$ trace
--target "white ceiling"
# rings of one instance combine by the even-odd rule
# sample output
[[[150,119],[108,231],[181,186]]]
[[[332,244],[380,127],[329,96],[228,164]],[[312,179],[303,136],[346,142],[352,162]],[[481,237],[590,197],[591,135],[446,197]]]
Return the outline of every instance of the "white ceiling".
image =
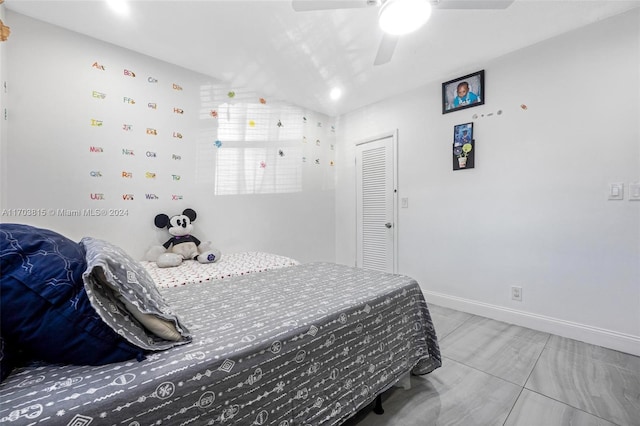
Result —
[[[388,97],[433,82],[451,79],[482,69],[492,59],[562,33],[640,6],[640,0],[516,0],[509,8],[502,10],[451,10],[435,9],[429,22],[417,32],[401,37],[391,62],[374,68],[373,63],[382,34],[377,25],[378,7],[359,9],[295,12],[289,0],[271,0],[130,1],[130,16],[122,17],[114,13],[100,0],[7,0],[4,4],[7,9],[154,57],[226,81],[233,87],[252,89],[266,97],[276,98],[325,114],[336,116]],[[330,89],[335,86],[342,88],[343,97],[335,103],[329,97]]]

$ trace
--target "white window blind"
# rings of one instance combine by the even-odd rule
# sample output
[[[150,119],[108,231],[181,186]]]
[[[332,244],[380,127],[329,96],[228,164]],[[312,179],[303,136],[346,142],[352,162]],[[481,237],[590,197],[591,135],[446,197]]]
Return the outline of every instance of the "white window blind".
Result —
[[[262,104],[257,101],[252,103],[244,102],[224,104],[220,106],[218,135],[221,145],[217,150],[215,164],[215,195],[234,194],[262,194],[296,192],[302,190],[302,148],[300,144],[302,137],[303,112],[298,108],[280,103]]]

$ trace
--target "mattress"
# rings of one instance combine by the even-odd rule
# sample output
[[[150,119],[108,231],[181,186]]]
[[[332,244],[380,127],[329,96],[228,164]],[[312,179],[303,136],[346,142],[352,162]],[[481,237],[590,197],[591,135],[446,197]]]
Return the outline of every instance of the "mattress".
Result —
[[[144,261],[140,262],[146,269],[160,289],[176,287],[192,283],[200,283],[227,278],[292,266],[300,264],[297,260],[284,256],[262,252],[239,252],[235,253],[223,254],[221,260],[215,263],[202,264],[194,260],[188,260],[176,267],[160,268],[153,262]]]
[[[188,326],[193,336],[191,343],[148,354],[145,360],[122,362],[100,366],[36,365],[16,369],[0,386],[0,422],[16,425],[135,425],[230,424],[287,426],[298,425],[337,425],[374,400],[376,396],[409,372],[425,374],[441,366],[439,347],[427,304],[417,282],[411,278],[328,263],[312,263],[230,278],[221,286],[198,284],[166,289],[162,295]]]

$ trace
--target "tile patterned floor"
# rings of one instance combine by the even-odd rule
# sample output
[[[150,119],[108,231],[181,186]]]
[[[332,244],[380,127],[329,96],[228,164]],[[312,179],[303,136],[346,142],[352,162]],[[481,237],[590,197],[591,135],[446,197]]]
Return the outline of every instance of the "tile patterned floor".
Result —
[[[411,389],[393,388],[383,394],[384,415],[375,415],[370,405],[346,422],[344,426],[459,426],[640,426],[640,357],[635,356],[437,306],[429,305],[439,339],[443,358],[443,366],[430,374],[411,378]]]

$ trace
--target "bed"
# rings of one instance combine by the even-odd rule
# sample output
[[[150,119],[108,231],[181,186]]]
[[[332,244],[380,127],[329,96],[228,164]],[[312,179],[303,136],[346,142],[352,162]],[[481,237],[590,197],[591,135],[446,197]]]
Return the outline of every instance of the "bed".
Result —
[[[339,425],[407,374],[427,374],[441,365],[438,343],[428,307],[417,282],[410,277],[388,274],[329,263],[309,263],[228,278],[223,281],[166,288],[162,289],[163,312],[178,316],[177,326],[186,338],[165,349],[147,350],[145,359],[132,359],[95,366],[43,363],[33,363],[15,368],[0,385],[0,423],[15,425],[188,425],[240,424],[245,425]],[[113,270],[139,267],[129,263],[122,268],[112,264]],[[88,297],[95,299],[92,288]]]
[[[300,262],[292,258],[271,253],[251,251],[224,254],[218,262],[202,264],[194,260],[188,260],[175,267],[159,268],[155,262],[145,261],[140,262],[151,276],[158,287],[162,289],[195,283],[201,283],[254,273],[298,265]]]

